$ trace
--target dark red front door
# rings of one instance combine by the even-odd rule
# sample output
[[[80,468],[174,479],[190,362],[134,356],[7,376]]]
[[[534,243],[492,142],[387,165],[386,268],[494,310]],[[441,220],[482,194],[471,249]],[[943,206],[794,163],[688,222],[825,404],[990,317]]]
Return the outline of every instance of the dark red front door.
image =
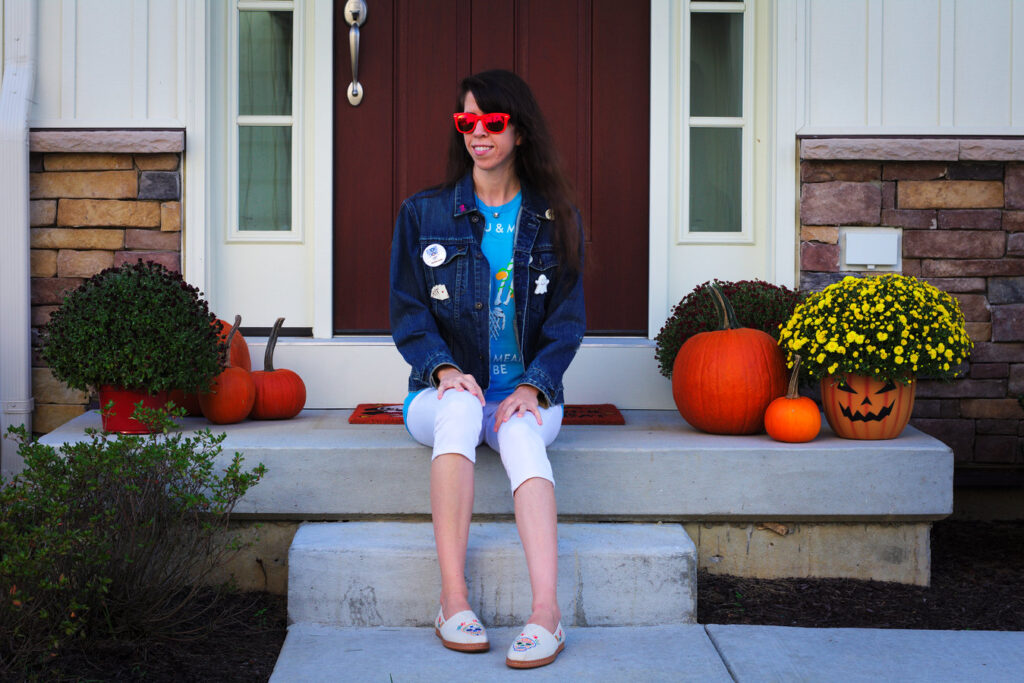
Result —
[[[585,287],[590,333],[647,334],[649,121],[649,9],[646,4],[591,0],[368,0],[367,22],[361,28],[359,78],[365,92],[358,108],[349,104],[345,90],[352,77],[348,33],[340,1],[335,6],[335,66],[334,327],[337,334],[387,333],[389,247],[394,219],[402,199],[442,180],[456,87],[463,76],[490,68],[513,69],[530,84],[549,122],[564,163],[576,188],[576,201],[587,229]]]

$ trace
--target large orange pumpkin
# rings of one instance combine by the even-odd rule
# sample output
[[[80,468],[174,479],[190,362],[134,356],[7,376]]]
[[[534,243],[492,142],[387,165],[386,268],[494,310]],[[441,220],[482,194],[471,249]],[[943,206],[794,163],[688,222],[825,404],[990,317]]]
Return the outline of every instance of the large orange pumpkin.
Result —
[[[244,369],[248,372],[251,371],[251,360],[247,343],[240,331],[236,329],[234,335],[229,343],[230,349],[229,363],[232,366]],[[218,332],[221,340],[228,339],[232,325],[221,319],[217,319],[213,324],[218,326]]]
[[[794,365],[791,372],[790,381],[786,395],[772,401],[765,412],[765,429],[772,439],[783,442],[800,443],[811,441],[819,434],[821,426],[821,415],[817,405],[811,398],[799,396],[798,389],[800,356],[796,354]]]
[[[250,372],[242,368],[233,366],[228,359],[227,366],[213,381],[209,391],[199,394],[199,400],[203,415],[213,424],[233,424],[243,420],[250,414],[255,398],[255,387]],[[229,349],[233,337],[242,319],[236,315],[234,324],[229,332],[227,339]]]
[[[732,308],[717,284],[711,284],[711,292],[720,319],[720,329],[694,335],[683,344],[675,360],[672,379],[674,399],[681,415],[692,426],[702,431],[718,434],[752,434],[764,431],[764,416],[769,403],[786,392],[786,369],[783,355],[774,339],[763,331],[740,327]]]
[[[264,370],[251,373],[256,391],[255,402],[250,416],[255,419],[290,419],[299,413],[305,405],[306,389],[303,381],[297,373],[287,369],[275,369],[273,365],[273,354],[284,318],[277,318],[267,342],[264,361]]]
[[[913,408],[916,388],[916,378],[907,384],[867,376],[848,374],[824,377],[821,381],[822,406],[827,420],[836,435],[843,438],[875,440],[896,438],[909,422]]]

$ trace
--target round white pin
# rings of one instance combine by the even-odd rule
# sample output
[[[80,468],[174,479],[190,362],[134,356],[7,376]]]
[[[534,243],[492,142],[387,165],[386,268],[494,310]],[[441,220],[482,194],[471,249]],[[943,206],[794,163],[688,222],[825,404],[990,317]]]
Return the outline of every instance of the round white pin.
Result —
[[[442,264],[446,258],[446,251],[443,245],[434,242],[425,248],[422,256],[424,263],[429,267],[436,267]]]

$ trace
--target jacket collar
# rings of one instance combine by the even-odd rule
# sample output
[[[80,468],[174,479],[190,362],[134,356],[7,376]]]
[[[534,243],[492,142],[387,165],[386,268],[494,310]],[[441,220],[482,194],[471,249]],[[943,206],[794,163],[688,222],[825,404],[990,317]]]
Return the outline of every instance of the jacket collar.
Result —
[[[465,175],[456,185],[452,194],[453,202],[453,218],[478,211],[471,172]],[[522,197],[522,210],[538,219],[551,220],[547,201],[531,187],[524,183],[521,187]]]

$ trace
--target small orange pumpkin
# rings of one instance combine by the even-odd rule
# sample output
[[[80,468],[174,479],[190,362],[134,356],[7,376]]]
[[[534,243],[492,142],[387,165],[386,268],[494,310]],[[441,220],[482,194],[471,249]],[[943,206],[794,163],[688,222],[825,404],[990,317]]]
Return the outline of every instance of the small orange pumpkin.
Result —
[[[800,356],[796,355],[786,396],[771,401],[765,414],[765,427],[769,436],[776,441],[795,443],[811,442],[819,434],[821,426],[821,415],[817,405],[810,397],[801,397],[798,392],[798,384]]]
[[[250,414],[255,398],[255,387],[250,372],[242,368],[231,365],[230,356],[227,352],[227,367],[213,380],[209,391],[199,394],[199,400],[203,415],[213,424],[233,424],[243,420]],[[241,321],[241,317],[236,315],[234,324],[227,335],[227,346],[230,350],[232,340]]]
[[[720,330],[697,333],[682,345],[674,363],[672,381],[674,399],[681,415],[692,426],[702,431],[717,434],[750,434],[763,432],[765,411],[772,400],[784,394],[786,389],[786,369],[783,355],[775,340],[763,331],[740,327],[733,309],[716,282],[709,287],[719,316]]]
[[[299,413],[305,405],[306,389],[303,381],[297,373],[287,369],[275,369],[273,365],[273,354],[284,318],[278,318],[271,331],[267,344],[264,361],[264,370],[251,373],[256,391],[255,401],[250,416],[255,419],[290,419]]]

